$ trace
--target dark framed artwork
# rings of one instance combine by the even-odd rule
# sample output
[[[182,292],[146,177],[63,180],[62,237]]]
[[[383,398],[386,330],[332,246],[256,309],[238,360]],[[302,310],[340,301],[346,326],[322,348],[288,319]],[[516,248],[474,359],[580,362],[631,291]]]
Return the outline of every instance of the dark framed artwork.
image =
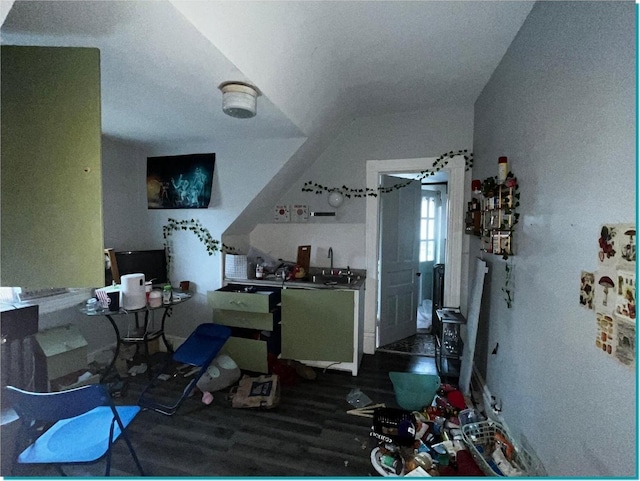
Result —
[[[199,154],[153,157],[147,157],[147,189],[148,209],[181,209],[208,208],[211,196],[212,184],[215,162],[215,153]]]

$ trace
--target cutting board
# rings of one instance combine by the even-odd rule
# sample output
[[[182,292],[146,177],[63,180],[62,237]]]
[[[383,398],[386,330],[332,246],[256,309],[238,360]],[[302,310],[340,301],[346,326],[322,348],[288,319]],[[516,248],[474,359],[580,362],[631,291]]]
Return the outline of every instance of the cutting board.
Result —
[[[310,244],[305,246],[298,246],[297,259],[296,264],[297,264],[304,268],[307,273],[309,272],[310,258],[311,248]]]

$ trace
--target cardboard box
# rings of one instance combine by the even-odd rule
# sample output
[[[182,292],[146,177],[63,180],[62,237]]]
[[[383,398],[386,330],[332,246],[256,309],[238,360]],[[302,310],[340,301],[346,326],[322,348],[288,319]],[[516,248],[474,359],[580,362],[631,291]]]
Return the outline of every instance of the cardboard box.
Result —
[[[66,325],[42,331],[36,334],[36,339],[41,349],[46,364],[47,372],[47,378],[50,382],[55,379],[59,378],[79,370],[86,370],[88,365],[87,352],[88,344],[75,325]]]

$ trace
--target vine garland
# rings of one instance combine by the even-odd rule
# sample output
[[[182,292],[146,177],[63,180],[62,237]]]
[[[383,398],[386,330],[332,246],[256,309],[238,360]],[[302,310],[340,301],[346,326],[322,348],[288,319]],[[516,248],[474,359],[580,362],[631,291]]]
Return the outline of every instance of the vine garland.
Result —
[[[514,292],[512,275],[514,267],[511,260],[505,263],[505,280],[504,285],[501,290],[503,291],[504,295],[504,299],[508,308],[511,308],[513,303],[513,296]]]
[[[165,247],[167,259],[167,268],[169,272],[172,256],[171,249],[168,245],[168,241],[171,234],[176,231],[192,231],[196,236],[204,245],[209,256],[219,251],[231,253],[235,251],[234,247],[228,246],[213,238],[208,229],[201,224],[199,220],[192,219],[184,220],[177,220],[173,218],[167,218],[167,224],[163,225],[163,243]]]
[[[428,177],[434,175],[449,163],[449,159],[459,155],[463,156],[465,160],[465,170],[471,170],[473,163],[473,153],[469,152],[466,150],[451,151],[440,156],[433,162],[432,169],[421,171],[419,175],[414,179],[410,179],[405,182],[395,184],[391,187],[363,188],[351,188],[345,185],[341,187],[328,187],[312,181],[305,182],[301,192],[314,192],[317,194],[338,192],[347,198],[360,198],[368,196],[376,197],[378,194],[387,193],[405,187],[415,180],[423,180]]]

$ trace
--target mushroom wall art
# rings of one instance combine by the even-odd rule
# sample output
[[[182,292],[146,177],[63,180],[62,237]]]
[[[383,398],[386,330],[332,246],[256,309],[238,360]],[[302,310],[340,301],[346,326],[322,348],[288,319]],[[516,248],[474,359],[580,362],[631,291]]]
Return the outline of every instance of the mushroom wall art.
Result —
[[[597,242],[597,271],[592,274],[585,271],[581,272],[581,289],[580,302],[585,307],[595,309],[595,345],[598,350],[626,366],[635,367],[636,313],[636,226],[632,224],[608,224],[601,226]],[[593,303],[589,302],[589,292],[595,291]],[[595,281],[594,289],[590,289],[590,283]]]

